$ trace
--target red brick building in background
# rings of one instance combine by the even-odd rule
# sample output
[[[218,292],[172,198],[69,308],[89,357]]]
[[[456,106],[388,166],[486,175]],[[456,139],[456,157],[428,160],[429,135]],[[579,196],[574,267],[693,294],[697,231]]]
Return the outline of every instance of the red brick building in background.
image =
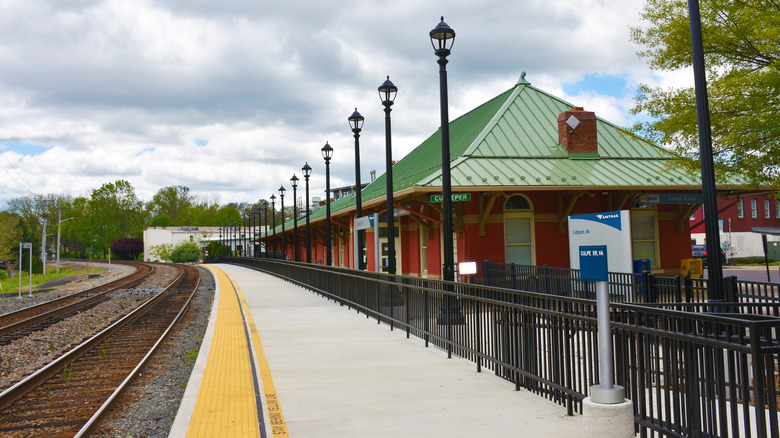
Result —
[[[756,193],[725,198],[720,198],[718,203],[720,230],[720,243],[729,258],[738,257],[763,256],[763,247],[760,233],[756,232],[755,228],[776,228],[780,233],[780,198],[775,198],[772,193]],[[701,208],[690,217],[691,239],[693,244],[705,244],[705,229]],[[774,235],[767,235],[767,241],[775,242],[780,240],[780,236]]]

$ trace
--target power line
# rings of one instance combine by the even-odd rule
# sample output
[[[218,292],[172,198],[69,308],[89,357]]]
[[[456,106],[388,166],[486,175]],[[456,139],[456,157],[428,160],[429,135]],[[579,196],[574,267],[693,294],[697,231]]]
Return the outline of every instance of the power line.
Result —
[[[6,184],[3,184],[9,188],[16,193],[22,195],[30,193],[34,195],[40,195],[33,185],[28,182],[23,176],[19,170],[15,167],[1,149],[0,153],[13,171],[15,172],[17,176],[15,176],[4,167],[0,167],[9,177],[12,181],[16,183],[21,189],[22,187],[24,193],[20,193],[19,190],[14,189]]]

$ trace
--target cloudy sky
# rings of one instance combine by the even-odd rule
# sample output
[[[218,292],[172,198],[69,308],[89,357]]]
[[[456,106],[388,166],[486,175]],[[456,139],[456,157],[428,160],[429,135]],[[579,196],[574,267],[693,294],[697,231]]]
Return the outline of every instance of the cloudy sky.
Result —
[[[324,195],[324,163],[319,150],[327,141],[335,150],[331,167],[333,187],[354,184],[354,141],[346,119],[357,108],[366,119],[361,138],[362,181],[369,181],[369,171],[384,172],[384,113],[376,90],[388,74],[399,90],[392,113],[394,159],[400,159],[439,127],[438,67],[428,35],[442,14],[457,35],[448,67],[450,114],[452,119],[513,86],[524,70],[531,84],[625,127],[634,122],[628,112],[639,83],[673,85],[693,83],[691,74],[660,74],[650,71],[629,39],[629,27],[639,25],[643,0],[606,1],[527,0],[511,2],[495,0],[393,1],[364,0],[351,2],[296,0],[4,0],[0,2],[0,209],[8,199],[31,194],[87,195],[104,183],[123,179],[130,182],[145,202],[162,186],[185,185],[202,198],[221,202],[253,202],[277,192],[307,161],[313,169],[311,195]]]

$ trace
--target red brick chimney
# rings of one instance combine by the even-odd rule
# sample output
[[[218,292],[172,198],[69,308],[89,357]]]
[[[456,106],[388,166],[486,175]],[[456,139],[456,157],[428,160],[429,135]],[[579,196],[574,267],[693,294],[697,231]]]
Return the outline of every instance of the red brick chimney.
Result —
[[[584,111],[582,107],[575,107],[568,111],[562,112],[558,117],[559,143],[568,151],[569,155],[575,154],[594,158],[598,157],[597,132],[597,125],[595,113],[588,111]]]

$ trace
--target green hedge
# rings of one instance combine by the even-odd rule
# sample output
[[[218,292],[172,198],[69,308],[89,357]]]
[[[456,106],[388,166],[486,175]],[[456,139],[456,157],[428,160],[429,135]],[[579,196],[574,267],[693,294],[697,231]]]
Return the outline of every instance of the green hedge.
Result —
[[[733,258],[729,260],[729,264],[736,265],[740,265],[742,264],[747,265],[764,264],[765,260],[763,256],[758,256],[754,257],[743,257]],[[771,258],[767,258],[769,263],[773,263],[775,261]]]

